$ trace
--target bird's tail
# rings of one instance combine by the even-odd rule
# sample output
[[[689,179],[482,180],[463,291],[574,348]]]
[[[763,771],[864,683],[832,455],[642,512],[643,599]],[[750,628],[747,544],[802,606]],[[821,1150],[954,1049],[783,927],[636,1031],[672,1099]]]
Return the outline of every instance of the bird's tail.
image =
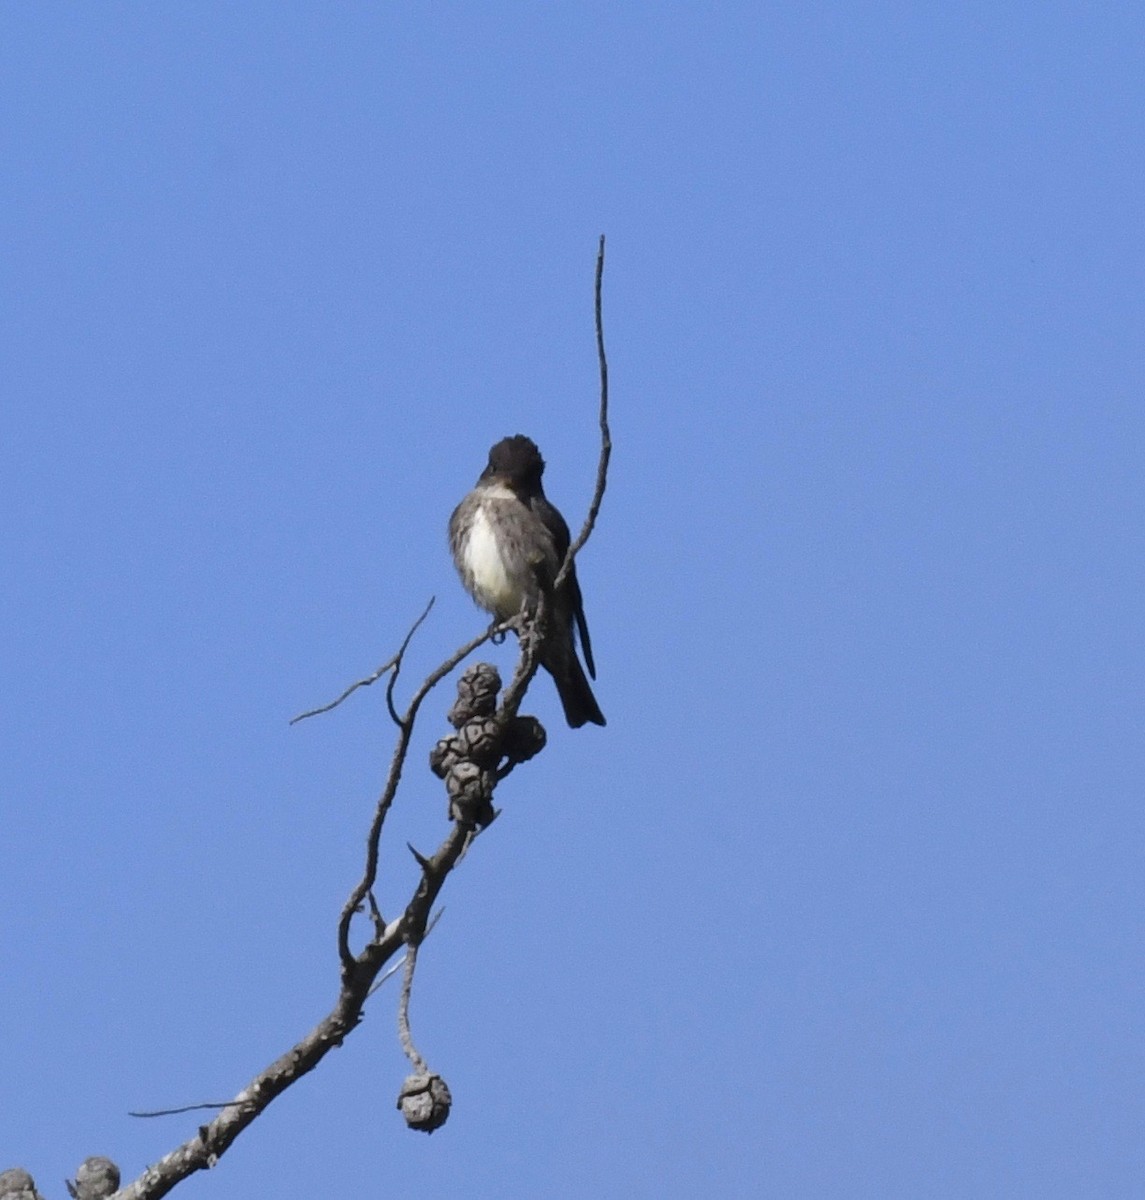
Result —
[[[559,655],[559,661],[553,661],[551,656],[542,657],[542,664],[553,677],[568,725],[572,728],[578,728],[589,722],[602,726],[606,723],[580,662],[569,639],[568,654]]]

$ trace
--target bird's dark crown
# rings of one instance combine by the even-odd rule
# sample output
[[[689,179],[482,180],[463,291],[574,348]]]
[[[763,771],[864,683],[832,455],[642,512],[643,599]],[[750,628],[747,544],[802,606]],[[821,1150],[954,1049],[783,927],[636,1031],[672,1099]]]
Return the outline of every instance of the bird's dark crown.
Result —
[[[518,434],[501,440],[490,449],[488,463],[482,475],[482,479],[502,478],[518,485],[539,488],[545,464],[536,444],[526,436]]]

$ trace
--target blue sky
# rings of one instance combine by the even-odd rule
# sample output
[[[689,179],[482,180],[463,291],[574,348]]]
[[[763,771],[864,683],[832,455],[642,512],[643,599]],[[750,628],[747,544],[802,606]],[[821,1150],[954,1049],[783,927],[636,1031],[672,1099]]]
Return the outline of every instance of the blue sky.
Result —
[[[196,1116],[134,1121],[127,1111],[227,1098],[324,1015],[336,994],[335,930],[390,752],[391,730],[377,689],[294,729],[286,721],[386,659],[430,594],[438,603],[410,653],[409,684],[483,626],[451,572],[444,523],[498,437],[528,432],[546,453],[548,494],[578,526],[595,474],[597,381],[590,300],[596,239],[604,231],[615,454],[601,524],[579,563],[608,728],[567,731],[545,678],[525,705],[549,726],[548,750],[498,791],[503,814],[450,880],[412,1000],[418,1044],[455,1093],[451,1122],[431,1140],[406,1131],[392,1105],[403,1074],[391,986],[373,999],[362,1027],[179,1196],[666,1197],[1132,1197],[1143,1189],[1141,466],[1145,377],[1144,15],[1130,4],[485,5],[11,3],[0,18],[3,441],[0,448],[3,870],[0,874],[0,1166],[26,1165],[51,1197],[86,1154],[108,1153],[130,1178],[194,1132]],[[382,907],[393,911],[415,878],[403,841],[431,848],[445,832],[442,788],[420,765],[444,726],[447,692],[427,705],[383,861]]]

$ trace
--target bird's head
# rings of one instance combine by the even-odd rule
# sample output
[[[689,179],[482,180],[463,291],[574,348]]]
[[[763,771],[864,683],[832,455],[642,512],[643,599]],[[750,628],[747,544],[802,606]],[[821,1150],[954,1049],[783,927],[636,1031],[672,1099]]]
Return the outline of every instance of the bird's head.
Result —
[[[541,487],[541,479],[544,468],[544,461],[535,443],[526,436],[520,434],[500,440],[490,448],[488,463],[481,476],[482,482],[501,481],[516,489],[538,491]]]

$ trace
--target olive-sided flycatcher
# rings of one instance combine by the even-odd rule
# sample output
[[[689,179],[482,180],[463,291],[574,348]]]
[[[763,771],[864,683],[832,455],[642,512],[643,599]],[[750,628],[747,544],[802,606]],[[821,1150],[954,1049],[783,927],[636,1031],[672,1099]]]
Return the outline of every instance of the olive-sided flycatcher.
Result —
[[[476,602],[501,622],[517,615],[525,604],[534,607],[541,594],[545,597],[551,630],[540,652],[541,665],[553,676],[569,727],[577,728],[589,722],[604,726],[605,722],[575,650],[574,623],[591,677],[596,676],[580,590],[573,565],[558,593],[552,587],[570,543],[569,528],[560,513],[544,496],[541,479],[545,464],[535,443],[521,434],[501,440],[491,448],[487,465],[474,488],[453,511],[449,527],[452,554],[463,583]]]

